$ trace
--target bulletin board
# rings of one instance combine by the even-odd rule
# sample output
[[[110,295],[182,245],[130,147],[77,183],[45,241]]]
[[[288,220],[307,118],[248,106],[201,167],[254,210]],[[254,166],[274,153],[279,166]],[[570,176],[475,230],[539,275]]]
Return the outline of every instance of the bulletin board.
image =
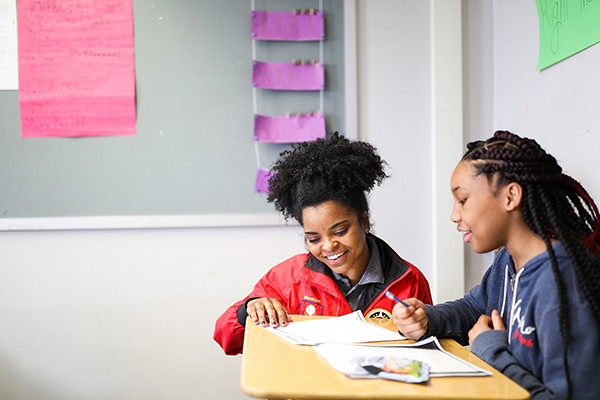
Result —
[[[136,228],[168,225],[167,220],[176,226],[211,225],[243,225],[280,220],[272,205],[266,202],[266,195],[254,192],[257,169],[257,159],[253,137],[252,62],[252,40],[250,34],[251,1],[237,0],[160,0],[149,2],[133,0],[134,21],[137,134],[133,136],[21,139],[18,91],[0,91],[0,229],[97,228],[114,218],[135,217],[122,227],[109,222],[106,227]],[[325,18],[325,40],[322,45],[325,68],[324,112],[327,132],[346,130],[345,79],[344,0],[322,1]],[[280,115],[286,112],[317,110],[319,93],[257,90],[257,101],[260,115]],[[257,42],[257,59],[269,62],[289,62],[293,59],[319,59],[318,45],[313,42]],[[256,9],[277,12],[319,7],[318,0],[258,0],[253,3]],[[289,144],[260,143],[260,162],[266,169]],[[60,225],[56,221],[76,221]]]

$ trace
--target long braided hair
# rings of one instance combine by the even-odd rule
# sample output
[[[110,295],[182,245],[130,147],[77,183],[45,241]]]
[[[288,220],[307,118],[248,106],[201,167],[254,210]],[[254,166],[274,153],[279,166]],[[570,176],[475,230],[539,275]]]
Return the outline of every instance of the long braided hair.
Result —
[[[563,357],[567,376],[569,399],[571,390],[567,360],[568,328],[568,314],[567,293],[559,271],[557,259],[551,244],[552,239],[560,240],[571,260],[578,282],[593,311],[596,321],[600,326],[600,225],[597,206],[580,183],[563,173],[555,158],[546,152],[535,140],[518,136],[507,131],[497,131],[492,138],[485,141],[477,141],[469,143],[463,160],[470,160],[479,175],[484,173],[490,183],[496,181],[496,189],[512,182],[518,182],[523,188],[523,197],[522,208],[524,219],[529,228],[544,240],[549,254],[560,300],[559,320],[564,352]]]

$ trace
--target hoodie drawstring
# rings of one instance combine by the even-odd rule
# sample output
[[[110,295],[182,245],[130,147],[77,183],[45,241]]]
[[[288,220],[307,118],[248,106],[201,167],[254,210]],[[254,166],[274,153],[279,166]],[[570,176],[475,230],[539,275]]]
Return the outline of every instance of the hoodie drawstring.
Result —
[[[520,275],[524,272],[524,268],[522,266],[521,269],[517,272],[514,286],[513,291],[512,301],[510,315],[509,327],[508,336],[508,342],[510,345],[510,342],[512,334],[512,328],[514,320],[513,316],[514,316],[516,300]]]
[[[505,308],[507,291],[508,281],[508,273],[509,275],[508,268],[508,263],[505,268],[504,290],[503,295],[503,299],[502,308],[500,314],[500,315],[503,319],[504,315],[504,312]]]

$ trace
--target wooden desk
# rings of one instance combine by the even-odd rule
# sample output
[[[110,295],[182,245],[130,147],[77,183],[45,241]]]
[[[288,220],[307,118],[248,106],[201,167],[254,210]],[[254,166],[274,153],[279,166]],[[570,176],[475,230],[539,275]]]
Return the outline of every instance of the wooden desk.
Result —
[[[493,373],[492,377],[451,377],[431,378],[426,384],[414,384],[378,379],[352,379],[336,371],[309,346],[294,345],[248,321],[245,338],[241,377],[241,387],[246,394],[259,398],[302,399],[413,399],[417,400],[434,399],[458,400],[471,399],[529,399],[529,393],[451,339],[439,339],[444,349],[464,359]],[[381,325],[395,330],[391,321]],[[302,316],[292,316],[297,321],[308,319]]]

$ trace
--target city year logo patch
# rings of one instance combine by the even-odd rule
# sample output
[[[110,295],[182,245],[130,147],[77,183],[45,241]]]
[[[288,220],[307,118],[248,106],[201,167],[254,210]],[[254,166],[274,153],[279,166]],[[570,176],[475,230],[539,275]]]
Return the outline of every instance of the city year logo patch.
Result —
[[[391,314],[388,310],[380,308],[376,309],[374,309],[369,312],[366,316],[367,318],[376,319],[388,320],[392,319],[392,315]]]

